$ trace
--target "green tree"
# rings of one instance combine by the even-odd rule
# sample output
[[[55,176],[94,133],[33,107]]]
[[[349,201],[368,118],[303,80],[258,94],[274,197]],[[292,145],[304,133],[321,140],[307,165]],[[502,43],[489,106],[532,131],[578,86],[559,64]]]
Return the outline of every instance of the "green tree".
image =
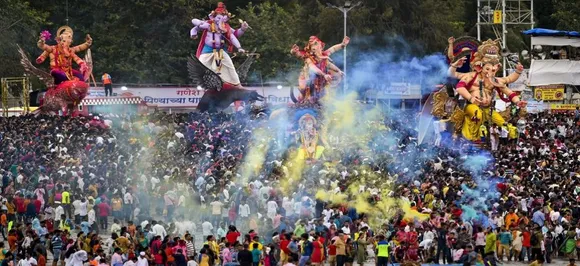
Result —
[[[48,15],[46,11],[37,9],[31,7],[28,1],[16,0],[0,0],[0,35],[2,39],[0,42],[0,60],[3,64],[0,64],[0,77],[21,76],[25,73],[20,64],[20,56],[17,50],[17,44],[21,45],[25,51],[30,52],[34,51],[39,34],[37,29],[41,24],[46,23],[46,19]]]
[[[556,29],[561,30],[572,31],[576,31],[580,30],[580,3],[576,0],[553,0],[554,8],[555,12],[551,16],[555,21],[556,25]]]
[[[266,2],[255,5],[251,3],[245,8],[237,10],[237,17],[247,21],[252,28],[245,35],[241,37],[240,41],[247,51],[255,48],[257,53],[260,53],[260,58],[252,67],[255,73],[262,76],[262,80],[273,79],[282,81],[290,79],[284,76],[290,70],[294,70],[300,67],[300,61],[289,54],[292,44],[299,44],[302,40],[298,33],[301,21],[293,14],[298,14],[302,11],[302,7],[296,4],[289,6],[285,9],[275,3]]]

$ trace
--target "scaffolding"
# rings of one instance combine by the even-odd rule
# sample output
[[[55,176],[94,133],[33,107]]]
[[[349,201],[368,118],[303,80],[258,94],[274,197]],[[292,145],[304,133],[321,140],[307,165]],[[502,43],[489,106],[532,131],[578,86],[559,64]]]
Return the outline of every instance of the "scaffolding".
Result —
[[[15,107],[21,108],[25,114],[30,112],[30,94],[29,94],[31,85],[28,76],[22,77],[12,77],[2,78],[0,83],[1,85],[1,92],[2,114],[3,117],[9,116],[9,109]]]
[[[483,26],[492,27],[496,39],[500,39],[502,50],[509,51],[507,43],[507,38],[508,26],[528,26],[533,29],[534,25],[534,6],[533,0],[477,0],[477,38],[480,42],[482,40],[481,33],[481,27]],[[506,63],[506,58],[504,55],[503,60],[503,66],[508,66]],[[503,67],[504,75],[506,75],[506,67]],[[515,67],[512,65],[508,65],[512,68]]]

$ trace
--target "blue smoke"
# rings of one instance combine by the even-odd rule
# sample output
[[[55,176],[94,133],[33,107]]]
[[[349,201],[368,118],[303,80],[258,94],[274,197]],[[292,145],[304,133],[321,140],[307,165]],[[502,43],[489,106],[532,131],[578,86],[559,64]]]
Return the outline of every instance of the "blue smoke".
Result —
[[[446,80],[447,76],[448,67],[445,56],[441,54],[435,54],[422,57],[415,57],[409,54],[405,54],[407,49],[400,51],[386,49],[357,53],[356,58],[354,63],[349,63],[349,67],[347,75],[347,81],[350,89],[355,89],[359,92],[363,92],[369,89],[384,91],[393,83],[408,83],[421,86],[423,94],[431,91],[423,88],[432,88]],[[357,49],[357,43],[354,43],[351,51]]]

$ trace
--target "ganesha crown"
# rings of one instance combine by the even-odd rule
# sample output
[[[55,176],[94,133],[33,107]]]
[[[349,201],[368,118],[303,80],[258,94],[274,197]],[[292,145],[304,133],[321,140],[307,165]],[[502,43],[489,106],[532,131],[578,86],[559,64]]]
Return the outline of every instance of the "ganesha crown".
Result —
[[[495,40],[488,39],[488,40],[483,42],[478,48],[478,52],[483,55],[498,56],[499,54],[499,50],[500,50],[498,41],[493,41]]]

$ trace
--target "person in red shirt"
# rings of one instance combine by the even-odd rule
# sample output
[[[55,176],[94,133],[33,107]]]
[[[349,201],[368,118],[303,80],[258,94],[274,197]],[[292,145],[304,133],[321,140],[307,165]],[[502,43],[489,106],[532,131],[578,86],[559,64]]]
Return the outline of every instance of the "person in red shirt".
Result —
[[[2,214],[0,216],[0,231],[3,238],[4,239],[6,239],[6,236],[4,230],[8,229],[7,228],[8,222],[7,218],[6,211],[2,211]]]
[[[335,240],[331,240],[331,242],[329,246],[328,247],[328,261],[330,265],[331,266],[335,266],[336,264],[336,251]]]
[[[17,246],[18,238],[16,234],[16,230],[15,229],[11,229],[9,232],[8,236],[8,240],[10,251],[14,253],[16,250]]]
[[[291,239],[291,234],[284,234],[286,235],[282,235],[280,239],[280,250],[282,251],[280,254],[281,265],[285,265],[288,261],[288,259],[291,253],[290,249],[288,247],[289,244]]]
[[[237,230],[235,226],[231,225],[230,224],[228,233],[226,234],[226,238],[229,243],[233,245],[235,244],[235,243],[241,235]]]
[[[108,218],[109,214],[111,211],[111,207],[103,200],[102,202],[97,205],[97,206],[99,210],[99,219],[102,231],[103,230],[107,230],[108,226]]]
[[[314,235],[314,241],[312,241],[312,245],[313,249],[312,253],[310,257],[311,263],[313,266],[317,266],[322,264],[324,260],[324,246],[319,236],[318,235]]]
[[[169,244],[165,249],[165,254],[167,258],[167,264],[169,265],[173,265],[175,260],[173,255],[173,251],[172,248],[174,244]]]
[[[17,220],[19,221],[23,221],[24,219],[25,212],[26,208],[23,198],[17,195],[17,196],[14,197],[14,204],[16,208],[17,216]]]
[[[526,226],[522,233],[522,249],[521,254],[519,260],[523,262],[524,258],[527,257],[528,261],[531,261],[531,233],[529,232],[529,228]]]
[[[38,198],[36,195],[34,196],[33,197],[33,201],[36,208],[36,213],[40,213],[42,205],[42,203]]]
[[[44,255],[43,257],[42,251],[38,250],[36,251],[37,255],[37,266],[46,266],[47,259],[46,261],[46,259]]]

